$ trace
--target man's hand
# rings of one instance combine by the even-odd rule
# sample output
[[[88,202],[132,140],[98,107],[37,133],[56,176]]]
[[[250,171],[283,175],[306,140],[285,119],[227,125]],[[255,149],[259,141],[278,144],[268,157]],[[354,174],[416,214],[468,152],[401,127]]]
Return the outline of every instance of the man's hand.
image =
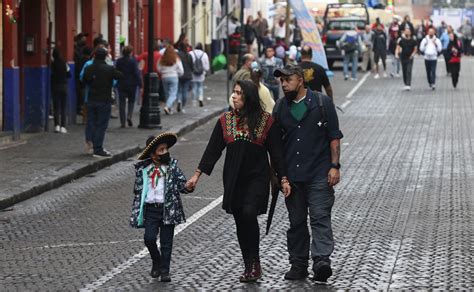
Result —
[[[328,174],[328,183],[330,187],[332,187],[339,183],[340,179],[340,172],[338,169],[332,168],[331,168]]]

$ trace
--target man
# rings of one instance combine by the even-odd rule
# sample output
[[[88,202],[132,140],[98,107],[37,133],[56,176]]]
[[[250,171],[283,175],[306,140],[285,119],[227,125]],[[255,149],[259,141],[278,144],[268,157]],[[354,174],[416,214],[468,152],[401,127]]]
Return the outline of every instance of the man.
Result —
[[[107,151],[103,148],[103,143],[111,112],[111,106],[113,101],[111,95],[113,82],[115,78],[117,80],[122,78],[123,74],[112,66],[106,64],[106,58],[108,53],[105,48],[99,47],[101,48],[96,49],[94,63],[86,68],[84,74],[84,81],[88,84],[90,88],[87,106],[88,118],[87,123],[88,123],[87,127],[91,129],[91,134],[93,146],[93,156],[99,158],[106,157],[110,157],[111,153]]]
[[[74,54],[73,58],[75,65],[74,70],[74,74],[76,89],[76,94],[77,102],[76,106],[77,114],[83,114],[82,108],[84,103],[83,92],[83,86],[80,81],[79,75],[81,71],[82,67],[84,63],[84,50],[87,46],[86,47],[86,42],[88,34],[86,33],[80,33],[75,37]]]
[[[459,28],[459,31],[462,35],[463,45],[463,49],[466,56],[469,56],[471,53],[471,46],[473,30],[472,26],[469,20],[467,19],[466,19],[464,24]]]
[[[254,26],[257,33],[258,52],[259,56],[261,55],[262,51],[262,42],[263,38],[265,35],[265,33],[269,28],[267,19],[263,18],[261,10],[257,12],[257,17],[254,22]]]
[[[403,79],[405,85],[404,89],[408,91],[411,90],[412,69],[413,65],[414,56],[416,55],[417,51],[417,41],[413,37],[411,31],[409,27],[406,27],[404,33],[398,41],[396,52],[396,58],[399,58],[401,60]]]
[[[358,56],[360,51],[362,41],[357,31],[356,27],[353,27],[353,29],[344,33],[339,42],[342,53],[344,58],[343,60],[343,64],[344,80],[347,80],[349,77],[348,68],[349,62],[352,62],[352,70],[351,81],[356,81],[357,80],[356,76],[358,67]]]
[[[251,72],[251,63],[255,61],[255,57],[252,54],[248,53],[243,56],[243,64],[241,68],[234,75],[232,79],[232,85],[233,83],[234,85],[237,80],[250,80]]]
[[[399,27],[400,31],[403,32],[408,28],[410,29],[411,35],[414,39],[415,37],[415,30],[414,26],[410,20],[410,16],[408,15],[406,15],[403,21]]]
[[[290,227],[287,233],[287,241],[291,268],[285,275],[285,279],[292,280],[299,280],[307,277],[310,245],[310,235],[307,225],[308,211],[310,218],[310,224],[312,232],[311,254],[313,262],[314,281],[325,282],[332,274],[330,263],[330,257],[334,248],[334,243],[331,225],[331,211],[334,201],[334,186],[339,182],[340,176],[339,168],[340,146],[340,140],[343,136],[339,128],[338,119],[334,104],[329,96],[309,90],[304,87],[304,73],[301,67],[296,65],[287,65],[283,69],[279,69],[274,72],[274,76],[280,78],[285,97],[280,99],[275,106],[273,116],[281,128],[283,135],[285,160],[288,170],[288,178],[292,185],[292,193],[285,200],[289,215]]]
[[[268,47],[265,51],[265,57],[261,60],[261,64],[263,73],[263,81],[265,86],[272,92],[273,98],[276,101],[279,97],[280,83],[278,79],[273,76],[274,70],[278,69],[283,68],[283,61],[279,58],[275,57],[275,51],[272,47]]]
[[[312,48],[306,44],[301,50],[301,61],[300,65],[304,72],[304,81],[305,87],[309,88],[314,91],[322,92],[322,87],[324,86],[326,94],[333,99],[333,93],[331,85],[328,77],[324,68],[318,64],[312,61]]]
[[[435,87],[436,79],[436,70],[438,54],[442,51],[442,46],[440,40],[436,37],[434,28],[430,28],[428,31],[428,35],[423,39],[420,45],[420,51],[424,53],[425,64],[427,75],[428,82],[431,89],[435,91],[436,85]]]
[[[379,60],[383,61],[382,62],[383,68],[384,69],[383,73],[383,77],[385,78],[387,77],[386,70],[387,47],[387,36],[384,31],[381,25],[377,25],[377,26],[372,39],[374,55],[375,66],[376,68],[376,73],[374,77],[376,79],[380,78],[379,71]]]
[[[362,71],[366,73],[370,61],[370,70],[373,71],[375,63],[374,58],[373,45],[372,41],[374,33],[370,25],[366,25],[364,33],[362,35],[362,41],[365,46],[366,49],[362,52],[363,56],[362,63]]]
[[[392,23],[389,28],[389,44],[388,48],[391,55],[395,56],[395,52],[397,44],[397,41],[401,35],[400,30],[400,26],[396,17],[394,17]],[[391,77],[400,77],[399,73],[400,71],[400,63],[398,59],[394,57],[393,59],[392,57],[392,72],[390,73]]]

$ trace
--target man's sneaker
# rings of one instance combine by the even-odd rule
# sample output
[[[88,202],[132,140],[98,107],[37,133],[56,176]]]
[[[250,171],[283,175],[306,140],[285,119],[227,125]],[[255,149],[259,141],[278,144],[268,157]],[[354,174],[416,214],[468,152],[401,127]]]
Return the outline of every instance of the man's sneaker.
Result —
[[[398,73],[396,73],[395,76],[396,78],[400,78],[400,74]]]
[[[355,78],[351,78],[351,81],[357,81],[359,79]]]
[[[383,75],[384,78],[387,78],[388,76],[386,72],[384,72]]]
[[[285,274],[284,278],[287,280],[300,280],[305,279],[308,275],[307,267],[300,267],[293,265],[292,265],[289,271]]]
[[[97,152],[96,151],[93,155],[93,157],[100,158],[107,158],[112,156],[112,154],[104,149],[104,150]]]
[[[177,107],[177,111],[178,113],[181,112],[182,108],[182,106],[181,102],[178,102]]]
[[[318,283],[325,284],[330,276],[332,276],[332,270],[329,262],[324,261],[319,261],[313,264],[313,269],[314,275],[313,280]]]
[[[59,133],[60,131],[60,126],[58,125],[56,125],[54,131],[55,133]]]
[[[432,90],[435,90],[436,88],[435,84],[432,84],[431,87]]]
[[[374,79],[379,79],[380,77],[379,73],[378,75],[377,73],[374,77]]]
[[[61,127],[60,129],[60,133],[66,134],[67,133],[67,129],[65,127]]]
[[[348,80],[349,78],[348,74],[347,76],[346,74],[344,77],[344,80]]]
[[[201,100],[199,100],[199,107],[203,107],[204,105],[203,101]]]
[[[406,87],[408,92],[409,91],[411,90],[411,86],[407,85],[409,86]]]
[[[153,261],[153,263],[152,268],[150,272],[150,276],[153,278],[158,278],[161,274],[159,267],[160,265],[159,261]]]

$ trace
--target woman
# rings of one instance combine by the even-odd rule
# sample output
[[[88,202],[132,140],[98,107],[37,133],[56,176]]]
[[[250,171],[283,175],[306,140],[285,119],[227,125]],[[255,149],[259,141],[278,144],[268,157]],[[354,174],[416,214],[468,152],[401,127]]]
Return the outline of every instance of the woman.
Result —
[[[123,79],[119,80],[118,84],[119,94],[119,114],[120,118],[121,128],[125,128],[125,119],[127,116],[127,122],[129,127],[133,127],[132,117],[134,108],[135,98],[136,91],[137,87],[141,87],[141,77],[137,62],[132,53],[134,49],[130,46],[125,46],[122,51],[123,57],[119,58],[116,63],[116,68],[124,75]],[[126,115],[126,102],[128,98],[128,112]]]
[[[449,66],[452,79],[452,83],[454,88],[456,88],[459,79],[459,75],[461,62],[461,57],[462,49],[461,43],[458,39],[455,33],[451,32],[450,31],[449,36],[450,42],[449,42],[447,50],[449,54]]]
[[[240,277],[240,282],[249,282],[258,280],[261,276],[261,269],[259,257],[259,228],[257,216],[266,213],[269,195],[270,167],[267,156],[268,151],[286,197],[292,192],[287,178],[282,149],[282,142],[278,126],[274,124],[271,115],[265,112],[262,108],[258,94],[258,88],[252,81],[240,80],[235,83],[233,91],[233,102],[236,110],[223,114],[217,122],[201,161],[193,177],[188,181],[186,188],[191,190],[195,188],[202,173],[210,175],[223,150],[227,147],[224,168],[224,188],[223,209],[234,216],[239,244],[241,249],[246,269]]]
[[[166,100],[166,105],[164,109],[165,114],[169,115],[172,114],[172,107],[177,97],[179,82],[179,77],[183,75],[184,71],[182,63],[177,54],[174,48],[170,45],[168,45],[163,55],[158,63],[157,68],[161,75],[164,92]]]
[[[254,25],[252,16],[250,16],[247,18],[247,22],[244,26],[244,34],[245,40],[247,47],[247,52],[250,53],[254,42],[257,35]]]
[[[255,60],[251,65],[251,77],[250,75],[251,80],[258,88],[258,93],[262,107],[264,111],[270,114],[272,113],[274,108],[275,102],[269,90],[262,82],[263,73],[261,68]],[[233,93],[229,99],[229,104],[234,110],[235,108],[233,101]]]
[[[206,74],[206,72],[210,70],[209,58],[206,52],[203,51],[203,47],[201,43],[197,43],[195,48],[190,54],[192,58],[193,62],[193,72],[192,83],[193,99],[193,103],[199,100],[199,106],[202,107],[204,106],[203,101],[203,86]]]
[[[67,80],[71,75],[69,67],[62,57],[58,48],[54,48],[52,55],[53,55],[53,61],[51,65],[51,87],[53,103],[53,108],[55,128],[55,133],[67,133],[67,129],[65,128],[66,118],[67,85]]]

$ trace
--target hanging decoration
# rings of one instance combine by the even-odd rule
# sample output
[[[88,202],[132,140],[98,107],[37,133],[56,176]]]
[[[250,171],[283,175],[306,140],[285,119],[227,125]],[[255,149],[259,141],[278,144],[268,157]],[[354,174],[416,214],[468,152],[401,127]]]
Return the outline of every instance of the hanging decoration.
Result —
[[[8,18],[9,18],[9,22],[12,24],[16,24],[18,20],[19,11],[19,7],[21,3],[21,0],[19,0],[14,10],[8,3],[5,7],[5,13]]]

